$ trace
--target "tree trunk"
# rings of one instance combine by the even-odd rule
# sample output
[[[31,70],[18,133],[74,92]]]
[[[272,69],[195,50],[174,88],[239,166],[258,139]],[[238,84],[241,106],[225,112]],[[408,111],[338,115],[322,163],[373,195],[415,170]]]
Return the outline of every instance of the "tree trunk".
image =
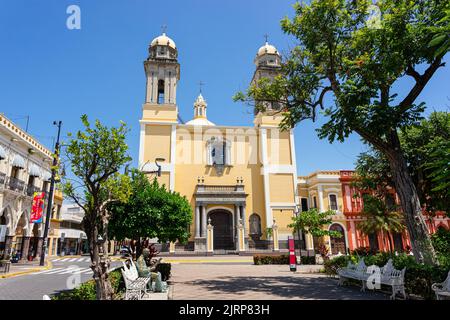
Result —
[[[113,291],[109,279],[108,271],[109,267],[109,260],[107,252],[107,239],[103,239],[103,257],[100,256],[100,247],[98,239],[98,231],[96,226],[91,226],[91,231],[88,235],[88,239],[89,243],[91,260],[91,268],[94,274],[93,277],[95,281],[96,287],[96,296],[97,300],[112,300],[113,296]],[[104,247],[106,242],[106,248]]]
[[[389,136],[389,143],[391,147],[386,154],[388,158],[396,191],[399,197],[404,214],[409,235],[411,240],[412,250],[416,261],[428,264],[436,264],[436,256],[422,212],[417,191],[412,179],[408,171],[407,164],[401,150],[400,143],[397,132],[394,129]]]
[[[387,232],[386,230],[388,241],[389,250],[391,253],[395,251],[395,250],[392,240],[391,234],[388,230]]]

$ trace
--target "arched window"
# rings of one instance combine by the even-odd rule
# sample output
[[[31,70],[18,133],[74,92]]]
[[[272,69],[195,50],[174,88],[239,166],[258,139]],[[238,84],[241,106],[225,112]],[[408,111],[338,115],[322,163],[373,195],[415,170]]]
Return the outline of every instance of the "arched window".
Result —
[[[231,145],[228,141],[221,138],[212,137],[207,144],[207,164],[214,166],[220,166],[231,165]]]
[[[158,99],[157,103],[159,104],[163,104],[164,103],[165,85],[164,80],[160,79],[159,81],[158,79]]]

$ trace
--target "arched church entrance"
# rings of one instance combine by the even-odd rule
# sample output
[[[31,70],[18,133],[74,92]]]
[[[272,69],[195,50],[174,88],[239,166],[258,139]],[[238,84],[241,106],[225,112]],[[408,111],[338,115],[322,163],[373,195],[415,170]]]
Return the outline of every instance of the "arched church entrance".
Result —
[[[330,237],[331,247],[332,254],[336,254],[340,253],[342,254],[346,254],[346,250],[345,235],[343,227],[339,224],[335,223],[330,226],[329,230],[332,231],[336,231],[340,233],[341,233],[341,237]]]
[[[211,225],[214,227],[213,232],[214,250],[234,250],[235,246],[233,236],[233,226],[232,215],[229,211],[221,209],[217,209],[210,212],[207,218],[211,219]]]

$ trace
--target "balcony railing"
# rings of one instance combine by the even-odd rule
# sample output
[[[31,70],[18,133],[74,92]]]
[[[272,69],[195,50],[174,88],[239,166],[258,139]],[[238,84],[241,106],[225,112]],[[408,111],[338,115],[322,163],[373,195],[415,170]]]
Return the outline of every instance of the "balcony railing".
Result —
[[[35,192],[41,192],[41,189],[33,185],[28,185],[27,188],[26,192],[28,196],[33,196]]]
[[[24,191],[25,183],[24,181],[13,177],[9,177],[9,184],[8,182],[9,189],[14,190],[12,191],[22,192]]]
[[[206,185],[200,184],[198,185],[197,186],[197,192],[210,193],[229,193],[240,192],[244,192],[244,185]]]

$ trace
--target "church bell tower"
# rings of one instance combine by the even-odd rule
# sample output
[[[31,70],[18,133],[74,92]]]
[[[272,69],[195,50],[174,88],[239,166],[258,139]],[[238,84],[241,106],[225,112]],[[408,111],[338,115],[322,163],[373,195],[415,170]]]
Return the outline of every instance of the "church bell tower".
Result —
[[[178,55],[178,51],[173,40],[168,37],[164,33],[152,41],[149,47],[149,55],[144,65],[147,80],[146,97],[145,103],[161,105],[176,105],[176,95],[177,83],[180,78],[180,66],[177,60]]]
[[[140,124],[139,168],[145,172],[154,172],[160,169],[161,175],[157,177],[160,184],[165,184],[168,189],[174,190],[174,177],[176,134],[176,127],[178,123],[178,111],[176,101],[176,97],[177,85],[180,78],[180,66],[177,59],[178,55],[178,51],[174,41],[163,32],[162,34],[151,41],[148,51],[148,56],[144,63],[144,67],[146,78],[146,82],[145,101],[142,107],[142,116]]]

